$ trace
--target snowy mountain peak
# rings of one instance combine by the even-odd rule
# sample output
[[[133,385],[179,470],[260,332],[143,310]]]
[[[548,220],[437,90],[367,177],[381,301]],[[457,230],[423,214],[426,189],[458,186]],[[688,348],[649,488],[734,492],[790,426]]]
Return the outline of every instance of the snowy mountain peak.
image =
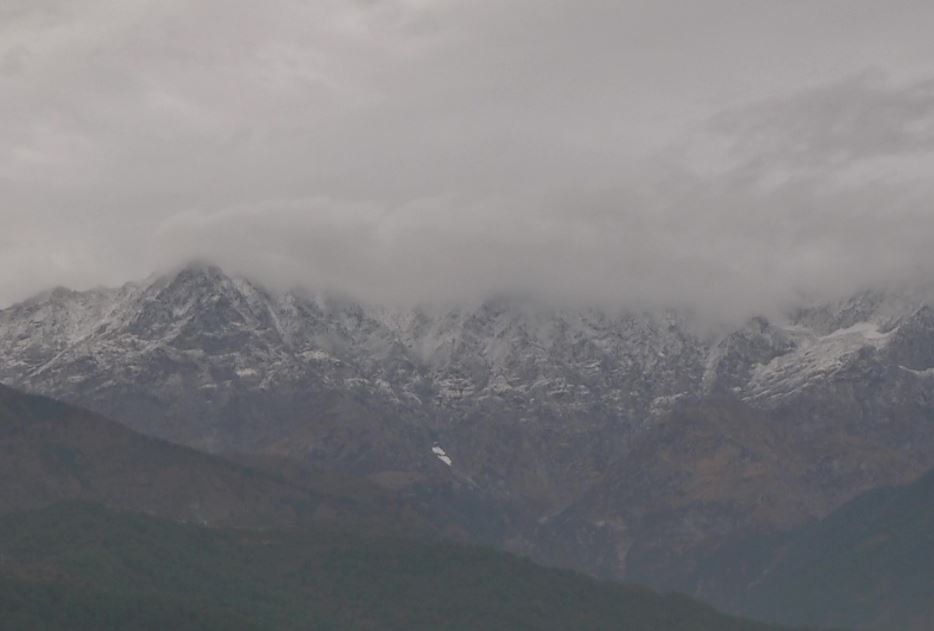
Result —
[[[275,454],[395,481],[456,480],[498,501],[517,503],[536,520],[587,501],[593,524],[624,524],[612,537],[629,537],[628,507],[642,496],[627,486],[649,478],[625,464],[632,461],[662,477],[651,493],[663,488],[706,507],[710,497],[704,471],[723,466],[740,472],[733,501],[784,494],[789,475],[811,493],[794,515],[826,507],[871,484],[900,481],[905,474],[933,464],[931,376],[934,366],[934,310],[910,297],[873,292],[799,311],[785,322],[756,318],[713,337],[688,312],[630,312],[553,306],[502,297],[475,305],[405,309],[367,305],[310,291],[275,292],[210,265],[198,264],[116,289],[53,291],[0,312],[0,381],[76,403],[130,423],[135,429],[210,450]],[[730,507],[708,524],[701,514],[697,532],[735,518]],[[794,468],[779,464],[796,457]]]

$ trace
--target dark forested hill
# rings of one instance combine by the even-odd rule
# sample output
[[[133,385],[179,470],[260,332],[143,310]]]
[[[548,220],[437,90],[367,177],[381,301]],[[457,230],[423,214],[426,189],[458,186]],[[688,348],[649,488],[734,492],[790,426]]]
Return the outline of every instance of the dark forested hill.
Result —
[[[27,395],[0,385],[0,513],[37,508],[62,500],[86,500],[181,521],[210,525],[265,528],[291,528],[318,521],[347,521],[362,529],[369,524],[381,530],[391,527],[428,532],[434,528],[399,500],[371,485],[364,488],[364,481],[354,486],[323,476],[296,482],[163,441],[139,435],[124,426],[77,407],[42,397]]]
[[[754,631],[770,627],[727,617],[685,597],[660,595],[645,589],[600,582],[566,571],[547,569],[502,553],[448,543],[420,543],[411,539],[363,534],[321,526],[290,533],[215,530],[134,514],[116,513],[92,504],[68,503],[30,512],[0,517],[0,616],[5,628],[62,630],[153,629],[261,629],[420,630],[501,630]]]
[[[875,490],[862,495],[815,524],[776,536],[755,538],[725,546],[699,567],[698,594],[728,609],[756,617],[791,624],[820,624],[850,628],[901,631],[934,629],[934,470],[912,484]]]
[[[363,480],[264,463],[249,467],[134,433],[123,426],[76,407],[0,386],[0,629],[470,629],[761,629],[760,625],[731,619],[685,597],[660,595],[645,589],[604,583],[565,571],[546,569],[504,553],[442,542],[437,524],[399,498]]]

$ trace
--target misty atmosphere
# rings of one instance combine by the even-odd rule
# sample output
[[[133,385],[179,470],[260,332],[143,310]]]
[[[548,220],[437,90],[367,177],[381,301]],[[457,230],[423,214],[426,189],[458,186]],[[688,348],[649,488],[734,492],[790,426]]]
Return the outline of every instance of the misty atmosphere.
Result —
[[[1,0],[0,22],[0,629],[504,629],[801,629],[934,630],[934,40],[934,4],[917,0],[472,0]]]

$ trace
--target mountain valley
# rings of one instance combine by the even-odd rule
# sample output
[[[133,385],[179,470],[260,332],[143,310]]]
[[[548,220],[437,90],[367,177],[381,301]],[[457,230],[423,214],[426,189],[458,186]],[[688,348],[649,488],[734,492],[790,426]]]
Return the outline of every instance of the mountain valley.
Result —
[[[726,542],[808,526],[869,489],[914,481],[934,464],[934,310],[923,296],[868,291],[837,302],[797,309],[782,319],[753,318],[740,325],[709,327],[689,312],[557,307],[503,296],[473,307],[379,308],[323,293],[272,290],[208,264],[194,264],[173,273],[111,289],[77,292],[58,288],[0,312],[0,382],[82,406],[128,424],[135,431],[272,471],[326,471],[366,481],[465,537],[551,564],[666,589],[693,590],[698,561]]]

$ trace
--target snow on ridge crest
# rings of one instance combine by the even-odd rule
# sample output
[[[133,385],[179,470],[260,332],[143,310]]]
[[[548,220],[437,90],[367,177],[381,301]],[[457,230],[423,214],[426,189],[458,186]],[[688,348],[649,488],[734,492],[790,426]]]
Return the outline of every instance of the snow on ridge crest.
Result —
[[[198,268],[110,290],[67,292],[0,311],[0,380],[48,391],[65,389],[66,380],[92,378],[84,362],[91,360],[106,382],[147,383],[146,368],[166,358],[183,357],[196,389],[212,383],[224,387],[253,387],[257,381],[271,388],[312,375],[324,384],[350,384],[394,401],[416,401],[461,409],[480,401],[500,401],[534,410],[543,403],[560,411],[559,417],[584,414],[599,400],[601,413],[616,418],[642,418],[659,414],[671,396],[705,393],[718,384],[750,402],[784,397],[836,372],[864,348],[880,349],[896,336],[898,318],[912,314],[906,302],[875,295],[813,310],[783,325],[758,318],[720,339],[710,339],[698,333],[687,314],[609,313],[593,309],[559,309],[500,301],[472,309],[403,309],[370,306],[305,292],[274,293],[246,279],[228,276],[216,268]],[[168,311],[161,319],[144,318],[160,307]]]

